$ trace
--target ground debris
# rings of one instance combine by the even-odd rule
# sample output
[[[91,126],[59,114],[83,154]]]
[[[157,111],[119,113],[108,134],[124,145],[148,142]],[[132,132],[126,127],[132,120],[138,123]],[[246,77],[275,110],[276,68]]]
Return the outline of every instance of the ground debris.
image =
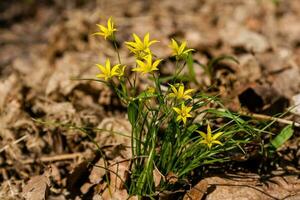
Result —
[[[31,178],[28,182],[23,188],[23,195],[26,200],[44,200],[48,198],[49,189],[50,185],[50,181],[48,175],[46,174],[42,174],[44,175],[35,176]]]

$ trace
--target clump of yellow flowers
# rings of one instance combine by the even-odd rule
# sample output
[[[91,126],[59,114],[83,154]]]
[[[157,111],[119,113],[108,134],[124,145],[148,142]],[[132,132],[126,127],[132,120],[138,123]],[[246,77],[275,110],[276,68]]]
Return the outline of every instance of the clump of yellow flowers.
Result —
[[[177,77],[170,80],[169,83],[162,78],[160,74],[160,70],[163,60],[168,63],[168,59],[161,59],[151,50],[151,46],[158,43],[158,40],[151,40],[148,32],[141,39],[137,34],[132,33],[133,41],[118,42],[124,45],[135,58],[135,62],[125,65],[121,64],[121,59],[118,48],[115,44],[115,49],[117,54],[119,63],[112,65],[110,59],[106,59],[105,64],[96,64],[100,71],[97,78],[109,86],[117,95],[120,99],[128,108],[128,119],[132,126],[131,138],[132,156],[131,174],[128,188],[129,194],[148,195],[154,193],[155,187],[152,172],[156,168],[164,177],[169,173],[175,173],[179,178],[187,175],[196,168],[207,163],[219,162],[221,160],[213,157],[226,145],[226,134],[220,131],[213,134],[207,118],[200,121],[195,121],[196,118],[212,100],[208,97],[200,93],[195,89],[188,88],[187,82]],[[172,38],[170,42],[170,47],[172,51],[171,57],[175,57],[176,63],[174,70],[176,76],[183,71],[179,66],[185,66],[187,62],[187,58],[191,56],[193,49],[187,47],[186,41],[181,43]],[[112,17],[107,20],[107,26],[97,25],[101,31],[94,34],[101,36],[106,40],[110,40],[115,43],[118,39],[115,34],[117,30]],[[149,79],[146,91],[140,91],[136,84],[138,78]],[[207,134],[198,130],[207,123]],[[166,186],[166,183],[161,179],[161,187]]]

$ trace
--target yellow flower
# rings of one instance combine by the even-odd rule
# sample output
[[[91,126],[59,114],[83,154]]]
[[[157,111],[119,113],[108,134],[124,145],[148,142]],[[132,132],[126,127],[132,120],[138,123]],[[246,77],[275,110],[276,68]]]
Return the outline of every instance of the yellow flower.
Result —
[[[185,106],[184,103],[181,105],[181,108],[173,107],[173,109],[178,115],[176,119],[176,121],[178,121],[182,120],[185,125],[188,117],[189,118],[193,116],[188,113],[191,111],[192,107]]]
[[[133,32],[133,36],[134,40],[133,42],[125,42],[125,45],[126,43],[128,49],[135,55],[137,59],[142,59],[146,56],[150,54],[152,54],[150,48],[151,45],[159,41],[155,40],[150,41],[150,34],[148,33],[145,35],[143,41],[135,34]]]
[[[95,35],[99,35],[103,36],[105,40],[108,39],[113,40],[115,39],[114,34],[117,30],[114,26],[114,23],[112,17],[110,17],[107,22],[107,27],[106,27],[102,25],[98,24],[96,25],[99,27],[100,31],[93,34]]]
[[[102,73],[97,75],[98,78],[104,78],[106,80],[110,79],[114,76],[119,76],[120,74],[120,64],[114,65],[116,66],[111,67],[110,60],[108,59],[106,59],[105,66],[98,64],[95,65],[100,69]]]
[[[144,62],[140,60],[136,60],[136,61],[138,65],[138,67],[131,70],[134,71],[141,72],[143,74],[149,73],[153,71],[158,70],[158,68],[157,67],[162,60],[163,59],[159,59],[153,62],[152,59],[152,55],[150,54],[144,58]]]
[[[151,94],[154,94],[156,90],[155,88],[150,86],[150,87],[147,88],[147,92]]]
[[[178,44],[173,38],[171,41],[170,47],[173,51],[172,56],[175,56],[177,60],[186,58],[187,57],[189,52],[193,51],[193,49],[186,49],[186,41],[182,42],[180,46]]]
[[[120,79],[123,75],[124,77],[125,68],[128,66],[124,65],[120,65],[119,63],[118,68],[116,71],[117,75],[119,78]]]
[[[177,91],[176,87],[170,84],[171,89],[173,92],[174,93],[170,93],[168,96],[172,98],[180,99],[184,99],[184,100],[188,99],[192,99],[192,98],[189,94],[193,92],[195,90],[193,89],[189,89],[185,91],[184,90],[184,85],[182,84],[180,84],[178,89]]]
[[[203,139],[199,142],[207,145],[209,149],[211,148],[213,144],[215,144],[224,145],[219,141],[216,139],[219,138],[223,133],[224,132],[219,132],[215,134],[212,137],[210,125],[208,123],[207,128],[207,134],[203,133],[205,132],[197,131],[200,135],[201,135]]]

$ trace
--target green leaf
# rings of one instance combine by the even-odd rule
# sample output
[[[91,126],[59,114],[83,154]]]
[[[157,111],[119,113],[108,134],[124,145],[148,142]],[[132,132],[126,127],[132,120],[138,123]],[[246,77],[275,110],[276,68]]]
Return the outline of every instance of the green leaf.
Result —
[[[129,121],[133,127],[135,125],[138,115],[138,100],[134,100],[136,101],[132,101],[129,103],[128,110],[128,117]]]
[[[154,97],[158,96],[157,95],[157,94],[149,92],[150,91],[144,91],[138,95],[135,99],[148,99]]]
[[[270,142],[273,146],[274,147],[277,149],[283,145],[293,134],[294,131],[293,130],[292,125],[287,125],[275,138],[270,141]]]
[[[190,133],[192,133],[198,129],[198,125],[194,124],[193,124],[187,128],[187,132]]]
[[[189,73],[189,75],[190,79],[194,81],[196,84],[196,78],[195,78],[196,76],[194,68],[194,61],[192,57],[192,55],[193,54],[189,53],[187,58],[186,60]]]
[[[228,118],[233,120],[241,124],[245,123],[245,121],[241,118],[239,116],[235,115],[229,111],[228,110],[224,110],[223,112],[223,110],[211,109],[207,109],[207,112],[212,113],[220,117]]]

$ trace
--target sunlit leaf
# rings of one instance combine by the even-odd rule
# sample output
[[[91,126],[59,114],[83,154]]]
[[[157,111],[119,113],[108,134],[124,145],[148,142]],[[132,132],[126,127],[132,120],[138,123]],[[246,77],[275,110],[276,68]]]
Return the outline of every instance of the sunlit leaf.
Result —
[[[285,127],[275,138],[270,141],[271,145],[277,149],[283,145],[287,140],[289,140],[293,134],[294,131],[293,130],[292,125],[289,125]]]

